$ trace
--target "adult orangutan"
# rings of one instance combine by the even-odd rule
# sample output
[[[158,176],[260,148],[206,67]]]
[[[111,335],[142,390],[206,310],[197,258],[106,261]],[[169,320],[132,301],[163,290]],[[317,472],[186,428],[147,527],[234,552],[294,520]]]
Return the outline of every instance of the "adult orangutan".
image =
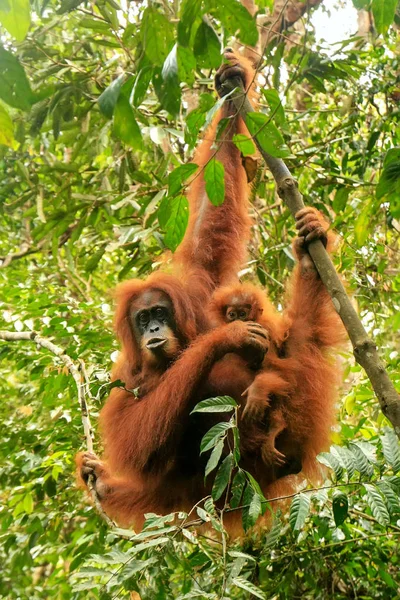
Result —
[[[83,482],[92,474],[104,510],[121,524],[140,526],[145,512],[167,513],[190,508],[210,491],[208,482],[204,483],[204,458],[199,456],[199,440],[215,421],[213,415],[189,414],[198,401],[211,396],[226,394],[243,403],[243,393],[253,382],[256,368],[260,368],[269,345],[269,334],[260,323],[237,321],[211,329],[208,307],[211,296],[217,287],[237,282],[237,271],[245,256],[245,247],[249,234],[247,183],[239,152],[231,141],[232,134],[245,131],[244,126],[227,101],[207,133],[194,159],[201,167],[214,155],[224,164],[226,193],[223,206],[213,207],[207,198],[202,177],[197,177],[191,187],[189,198],[191,212],[187,234],[173,261],[173,274],[156,272],[144,281],[134,280],[123,283],[117,290],[118,301],[115,326],[123,348],[112,376],[125,382],[125,389],[115,387],[101,412],[100,421],[105,449],[104,461],[89,453],[79,454],[77,462]],[[302,466],[309,472],[314,464],[316,454],[327,441],[331,419],[334,370],[325,354],[326,348],[332,345],[337,326],[334,310],[307,254],[306,246],[312,237],[325,239],[327,226],[316,211],[309,209],[298,216],[299,236],[296,247],[301,266],[296,268],[287,316],[285,351],[295,364],[295,392],[290,400],[294,417],[275,444],[287,458],[286,473],[297,472]],[[260,443],[265,435],[265,427],[241,424],[242,464],[257,477],[266,493],[278,474],[266,468],[261,458]],[[227,51],[228,63],[223,65],[216,76],[217,91],[225,78],[240,75],[248,91],[255,75],[250,64]],[[230,117],[230,125],[217,149],[212,149],[212,140],[220,118]],[[235,358],[241,370],[235,368]]]

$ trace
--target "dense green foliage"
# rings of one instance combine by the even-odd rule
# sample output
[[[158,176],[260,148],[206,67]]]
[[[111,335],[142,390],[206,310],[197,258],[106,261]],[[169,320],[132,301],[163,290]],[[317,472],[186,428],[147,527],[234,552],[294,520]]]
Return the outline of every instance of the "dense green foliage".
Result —
[[[149,274],[166,249],[174,251],[185,232],[188,211],[184,184],[196,168],[189,164],[195,144],[216,109],[211,76],[221,60],[220,49],[234,34],[244,45],[256,42],[258,28],[237,0],[194,0],[120,3],[104,0],[91,4],[77,0],[0,1],[0,221],[0,330],[38,332],[63,348],[76,364],[84,365],[86,392],[93,424],[109,390],[108,375],[117,345],[112,332],[112,290],[121,279]],[[112,598],[129,596],[128,590],[136,590],[144,600],[198,598],[394,598],[399,594],[400,452],[396,437],[385,421],[365,374],[348,353],[343,355],[344,381],[331,451],[320,456],[330,475],[322,489],[303,492],[274,516],[271,530],[237,543],[228,543],[223,530],[223,516],[215,512],[211,498],[191,515],[177,519],[149,517],[144,533],[111,532],[75,488],[73,456],[85,443],[75,382],[58,357],[31,342],[0,342],[0,422],[3,433],[0,443],[0,597],[28,599]],[[258,118],[268,121],[268,150],[284,156],[308,202],[327,213],[344,240],[335,262],[355,298],[364,323],[377,344],[394,383],[400,389],[398,334],[400,327],[399,233],[400,229],[400,39],[393,22],[397,2],[390,0],[353,0],[357,8],[372,6],[377,32],[369,40],[351,39],[329,48],[316,42],[308,23],[306,36],[271,40],[265,51],[265,88]],[[290,246],[294,231],[292,219],[277,197],[270,173],[261,168],[252,193],[255,221],[249,262],[242,275],[265,286],[276,304],[282,301],[282,288],[294,264]],[[249,526],[267,507],[255,482],[245,474],[236,484],[247,489],[245,518]],[[221,497],[237,457],[237,447],[219,469],[212,496]],[[212,453],[208,471],[215,472],[225,431],[221,429],[204,442],[203,451]],[[221,202],[221,171],[218,163],[208,165],[214,204]],[[231,428],[236,430],[235,411],[228,400],[217,400],[205,410],[233,410]],[[199,528],[195,519],[211,521],[215,536]],[[250,140],[238,139],[244,154],[253,152]],[[262,12],[274,3],[262,0]]]

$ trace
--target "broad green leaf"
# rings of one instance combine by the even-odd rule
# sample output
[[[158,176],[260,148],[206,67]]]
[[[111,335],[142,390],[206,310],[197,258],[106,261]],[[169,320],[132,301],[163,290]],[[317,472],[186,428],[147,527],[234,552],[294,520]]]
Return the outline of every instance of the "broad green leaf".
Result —
[[[322,452],[317,456],[317,460],[322,464],[332,469],[335,473],[337,479],[340,480],[343,475],[343,469],[340,463],[337,458],[330,453],[326,452]]]
[[[386,34],[390,26],[393,22],[395,15],[396,8],[399,0],[372,0],[372,11],[374,19],[374,23],[378,33]]]
[[[233,137],[233,141],[244,157],[245,156],[249,156],[255,153],[256,149],[254,144],[252,140],[247,136],[243,134],[235,134]]]
[[[400,147],[393,147],[388,150],[385,156],[383,165],[385,169],[387,167],[394,162],[400,162]]]
[[[380,492],[374,485],[368,484],[364,484],[364,487],[367,493],[367,498],[368,504],[371,510],[373,515],[382,526],[387,525],[390,521],[389,514],[383,498]]]
[[[29,493],[25,495],[23,503],[25,513],[30,514],[33,512],[34,506],[33,498],[31,493]]]
[[[246,119],[246,124],[252,137],[256,138],[262,149],[262,150],[275,157],[282,158],[289,156],[290,152],[285,144],[282,136],[277,128],[266,114],[254,112],[252,113],[248,113]]]
[[[279,515],[275,515],[272,525],[266,536],[264,548],[267,552],[271,550],[275,547],[279,540],[281,534],[282,528],[282,522]]]
[[[331,453],[339,462],[341,466],[345,468],[348,473],[349,478],[352,477],[356,469],[354,458],[351,452],[346,448],[336,445],[331,447]]]
[[[383,451],[386,461],[388,462],[395,472],[400,471],[400,446],[399,441],[395,433],[392,429],[386,428],[384,435],[382,435],[380,439],[381,439]]]
[[[255,492],[251,500],[250,504],[248,508],[248,518],[251,523],[255,524],[257,520],[263,511],[262,501],[264,498]]]
[[[218,470],[215,478],[212,490],[212,497],[215,502],[221,497],[228,485],[230,481],[234,463],[232,454],[228,454],[223,461]]]
[[[30,108],[35,101],[35,97],[23,68],[16,57],[11,53],[7,51],[0,45],[0,98],[10,106],[26,111]]]
[[[154,4],[144,10],[140,32],[140,35],[144,48],[146,54],[151,63],[157,66],[162,66],[170,51],[174,41],[173,25],[165,16],[155,8]]]
[[[210,398],[202,401],[197,404],[193,410],[191,414],[197,412],[205,412],[209,413],[222,412],[230,412],[237,407],[236,401],[232,398],[228,396],[220,396],[218,397]]]
[[[193,51],[199,68],[203,68],[214,69],[218,68],[221,63],[221,47],[219,39],[213,28],[209,24],[204,21],[203,20],[197,30],[194,41]]]
[[[237,36],[243,44],[254,46],[258,40],[258,32],[255,20],[244,6],[237,0],[207,0],[206,5],[210,6],[210,11],[220,19],[224,27],[229,34],[233,36]]]
[[[177,48],[177,55],[178,77],[180,82],[186,82],[189,86],[193,86],[195,79],[196,64],[196,60],[193,53],[191,49],[178,45]]]
[[[137,76],[132,90],[131,99],[133,106],[137,107],[141,104],[145,97],[151,80],[153,75],[153,70],[151,66],[144,66],[139,72]]]
[[[232,422],[220,422],[213,426],[203,437],[200,444],[200,452],[203,453],[209,450],[214,447],[225,434],[227,430],[232,428]]]
[[[299,531],[303,526],[308,515],[310,506],[310,497],[308,494],[300,493],[294,497],[291,505],[289,517],[289,521],[291,526],[294,531]]]
[[[87,261],[85,265],[85,271],[89,273],[93,272],[96,268],[98,264],[103,256],[105,252],[106,246],[104,245],[95,252]]]
[[[224,446],[224,440],[221,439],[216,445],[213,449],[213,450],[207,463],[205,470],[205,477],[207,477],[217,466],[221,458]]]
[[[355,222],[354,227],[355,238],[358,246],[360,247],[364,244],[368,237],[370,232],[369,228],[371,224],[371,214],[372,206],[371,202],[367,202],[362,209]]]
[[[244,590],[253,596],[262,600],[266,600],[267,596],[263,593],[261,589],[254,584],[243,577],[237,577],[232,580],[232,584],[239,588]]]
[[[152,81],[156,94],[163,108],[168,111],[171,115],[175,115],[179,113],[181,96],[181,90],[178,77],[178,69],[176,53],[176,46],[174,46],[167,58],[162,69],[155,69]]]
[[[185,141],[192,148],[196,144],[199,132],[206,120],[206,113],[211,109],[214,104],[214,100],[211,94],[201,94],[199,100],[199,106],[188,114],[186,118]]]
[[[400,160],[397,156],[395,159],[395,154],[393,153],[390,158],[381,175],[380,179],[376,188],[376,196],[379,200],[384,196],[393,192],[400,194]]]
[[[138,150],[142,148],[142,135],[139,127],[136,121],[133,110],[126,96],[121,94],[118,99],[114,111],[113,132],[119,139],[133,148],[133,149]]]
[[[10,147],[14,147],[15,143],[14,134],[14,129],[12,121],[8,113],[4,107],[0,103],[0,145],[5,145]]]
[[[390,484],[390,482],[386,480],[382,480],[377,483],[377,485],[384,498],[388,508],[390,514],[396,514],[400,513],[400,497],[393,488]]]
[[[102,93],[99,97],[98,100],[99,107],[101,111],[107,118],[111,119],[113,115],[116,104],[120,94],[121,88],[123,84],[125,77],[124,73],[115,79]]]
[[[183,239],[187,227],[189,214],[189,206],[186,196],[180,195],[170,200],[170,215],[165,228],[166,230],[164,241],[167,247],[174,252]]]
[[[178,24],[178,42],[183,46],[187,46],[189,43],[191,35],[192,27],[195,21],[201,14],[201,10],[202,0],[183,0],[180,4],[180,20]]]
[[[360,472],[360,474],[368,478],[372,477],[374,471],[372,466],[365,455],[365,454],[358,445],[354,443],[350,443],[350,450],[354,457],[355,461],[355,465],[356,469]]]
[[[211,203],[215,206],[219,206],[224,202],[225,196],[225,184],[224,177],[225,173],[223,164],[214,158],[212,158],[205,167],[204,172],[205,187],[207,195]]]
[[[178,167],[171,172],[168,177],[168,192],[170,196],[173,196],[180,192],[182,188],[184,183],[198,170],[198,165],[194,163],[187,163]]]
[[[232,483],[230,505],[233,508],[237,508],[241,504],[241,500],[243,495],[244,488],[246,484],[246,478],[245,473],[240,469],[236,474],[234,478]]]
[[[29,0],[7,0],[8,7],[7,10],[3,9],[4,5],[0,7],[0,23],[18,42],[22,42],[25,38],[29,28],[31,20],[30,15],[30,4]]]
[[[333,495],[332,504],[333,511],[335,523],[339,527],[345,520],[348,514],[348,500],[347,495],[343,492],[336,490]]]
[[[285,115],[284,109],[280,98],[278,92],[273,88],[265,88],[262,92],[267,101],[269,106],[271,110],[271,116],[277,125],[284,125],[286,120]]]
[[[339,187],[336,192],[335,195],[332,205],[333,210],[337,213],[339,213],[343,211],[346,206],[347,202],[349,196],[350,188],[344,187]]]

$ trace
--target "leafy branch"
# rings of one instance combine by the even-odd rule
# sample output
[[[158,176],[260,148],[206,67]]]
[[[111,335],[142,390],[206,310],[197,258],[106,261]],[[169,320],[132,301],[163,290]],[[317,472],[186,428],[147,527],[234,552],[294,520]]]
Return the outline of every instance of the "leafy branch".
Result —
[[[68,354],[67,355],[62,347],[56,345],[48,339],[41,336],[36,331],[26,331],[18,332],[0,331],[0,340],[9,341],[32,341],[38,346],[47,350],[59,358],[63,363],[73,378],[76,385],[79,404],[82,418],[82,422],[86,440],[87,450],[93,453],[93,430],[91,425],[89,412],[86,397],[86,375],[83,360],[77,366]],[[103,510],[94,486],[94,482],[89,477],[88,486],[90,495],[97,510],[101,516],[110,527],[116,526]]]

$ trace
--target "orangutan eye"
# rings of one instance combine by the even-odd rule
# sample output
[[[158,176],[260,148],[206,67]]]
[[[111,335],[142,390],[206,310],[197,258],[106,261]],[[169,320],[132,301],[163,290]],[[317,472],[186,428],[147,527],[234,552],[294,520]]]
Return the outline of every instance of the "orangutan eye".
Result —
[[[161,319],[165,318],[165,309],[161,307],[158,307],[155,312],[155,316],[160,320],[163,320]]]
[[[236,319],[236,313],[233,311],[229,311],[227,317],[228,315],[228,319],[233,321],[234,320]]]
[[[149,318],[147,311],[142,311],[138,316],[137,318],[139,323],[142,325],[148,324],[147,323]]]
[[[241,319],[245,319],[247,316],[247,312],[243,310],[241,312],[240,310],[239,316]]]

